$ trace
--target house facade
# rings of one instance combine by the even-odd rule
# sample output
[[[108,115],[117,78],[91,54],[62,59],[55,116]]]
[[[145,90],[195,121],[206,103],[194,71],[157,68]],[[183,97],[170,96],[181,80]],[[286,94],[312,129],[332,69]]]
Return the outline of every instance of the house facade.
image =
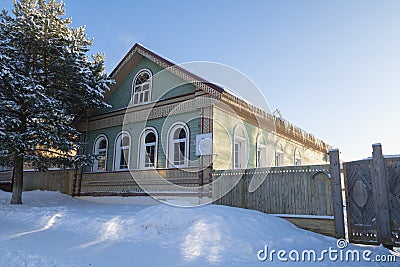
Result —
[[[205,80],[169,61],[139,44],[135,44],[111,74],[115,82],[105,96],[105,101],[112,107],[87,111],[77,118],[77,128],[83,133],[82,137],[85,144],[84,154],[98,154],[98,160],[83,169],[84,173],[126,172],[128,170],[139,170],[201,169],[207,167],[218,170],[327,163],[330,146],[290,123],[250,104],[221,87]]]

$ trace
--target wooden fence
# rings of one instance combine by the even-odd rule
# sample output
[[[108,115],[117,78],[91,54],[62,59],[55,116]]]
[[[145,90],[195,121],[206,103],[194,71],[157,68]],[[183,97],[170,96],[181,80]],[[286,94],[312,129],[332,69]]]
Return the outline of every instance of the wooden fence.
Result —
[[[282,217],[305,229],[340,238],[345,238],[341,178],[341,167],[338,150],[331,150],[329,154],[330,158],[330,165],[295,166],[238,170],[212,171],[208,169],[200,171],[194,168],[181,169],[142,170],[115,172],[79,173],[73,170],[66,170],[43,172],[24,172],[24,190],[34,190],[39,189],[57,191],[72,195],[110,196],[114,195],[127,196],[153,195],[158,196],[169,196],[212,197],[212,203],[256,210]],[[373,145],[373,157],[365,160],[343,163],[343,174],[346,199],[347,223],[350,242],[369,244],[382,244],[389,247],[400,246],[400,156],[392,157],[383,157],[381,145]],[[12,173],[8,171],[0,171],[0,184],[10,184]]]
[[[66,170],[53,170],[45,172],[31,171],[24,171],[23,191],[42,190],[53,191],[57,191],[66,194],[71,195],[73,187],[74,170],[68,169]],[[4,189],[6,191],[11,191],[12,185],[12,170],[7,170],[3,171],[0,171],[0,189]]]
[[[12,170],[8,169],[9,170],[4,170],[0,171],[0,190],[2,190],[10,192],[12,188]]]
[[[217,171],[213,172],[213,187],[212,191],[214,203],[218,204],[250,209],[256,210],[271,214],[276,214],[289,220],[301,227],[317,232],[334,236],[335,234],[334,219],[334,209],[332,193],[332,181],[329,171],[329,165],[313,165],[309,166],[297,166],[249,169],[245,170],[239,170]]]

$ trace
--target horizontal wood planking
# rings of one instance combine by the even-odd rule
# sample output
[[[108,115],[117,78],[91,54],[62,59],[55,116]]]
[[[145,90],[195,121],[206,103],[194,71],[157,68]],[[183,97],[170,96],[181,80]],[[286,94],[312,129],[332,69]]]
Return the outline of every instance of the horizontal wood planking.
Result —
[[[334,237],[335,233],[334,220],[330,219],[307,218],[299,218],[286,217],[282,218],[285,219],[289,221],[295,225],[300,228],[330,236]]]

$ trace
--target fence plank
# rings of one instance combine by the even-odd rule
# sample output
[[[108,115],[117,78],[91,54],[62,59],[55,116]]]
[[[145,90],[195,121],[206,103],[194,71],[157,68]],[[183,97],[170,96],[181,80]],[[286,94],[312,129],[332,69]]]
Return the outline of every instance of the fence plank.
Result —
[[[387,181],[385,171],[385,166],[383,157],[381,144],[373,144],[373,170],[372,181],[374,193],[375,206],[377,215],[377,226],[379,241],[383,244],[389,246],[393,246],[393,241],[391,237],[391,231],[390,218],[388,198]]]
[[[344,222],[343,207],[343,203],[341,185],[340,167],[339,154],[339,149],[329,150],[330,164],[330,170],[332,181],[332,194],[333,204],[335,231],[336,238],[344,238],[345,236]]]

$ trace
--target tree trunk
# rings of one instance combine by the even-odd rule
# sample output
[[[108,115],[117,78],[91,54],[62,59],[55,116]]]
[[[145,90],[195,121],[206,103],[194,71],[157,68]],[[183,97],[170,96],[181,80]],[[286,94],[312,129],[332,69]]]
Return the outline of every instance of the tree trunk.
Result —
[[[14,157],[14,165],[13,182],[12,193],[11,204],[22,204],[22,199],[23,179],[23,170],[24,160],[23,155],[18,155]]]

